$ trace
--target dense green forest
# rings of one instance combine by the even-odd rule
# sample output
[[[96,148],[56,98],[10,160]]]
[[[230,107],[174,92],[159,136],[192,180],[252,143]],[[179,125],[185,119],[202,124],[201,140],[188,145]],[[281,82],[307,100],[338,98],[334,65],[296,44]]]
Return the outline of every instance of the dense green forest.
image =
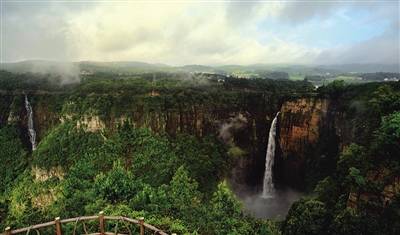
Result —
[[[269,228],[263,222],[252,220],[242,214],[238,203],[221,178],[228,167],[231,160],[226,156],[223,146],[216,144],[212,138],[199,140],[189,136],[180,136],[170,141],[167,137],[153,134],[144,129],[134,129],[130,124],[126,123],[110,136],[103,136],[99,133],[85,133],[76,129],[67,122],[56,128],[43,140],[31,157],[27,157],[26,152],[21,151],[21,145],[9,145],[10,141],[19,143],[14,128],[2,128],[2,139],[8,139],[8,142],[2,142],[2,149],[7,149],[7,165],[15,166],[10,173],[6,172],[2,185],[6,185],[3,190],[2,217],[6,215],[4,223],[17,227],[51,219],[56,216],[71,217],[87,214],[95,214],[102,209],[108,214],[123,214],[134,218],[144,216],[147,222],[157,225],[166,231],[185,233],[194,231],[211,233],[228,229],[241,234],[251,231]],[[51,178],[44,181],[34,179],[32,170],[23,166],[32,161],[32,166],[46,168],[54,166],[63,166],[60,174],[54,173]],[[229,223],[213,220],[217,217]],[[17,159],[14,151],[20,151]]]
[[[127,75],[101,72],[80,77],[80,82],[63,84],[63,78],[49,75],[17,74],[0,71],[0,142],[2,169],[0,173],[0,229],[10,226],[16,228],[52,220],[58,216],[63,218],[96,214],[102,210],[109,215],[122,215],[133,218],[144,217],[147,222],[169,233],[188,234],[398,234],[400,230],[400,88],[399,82],[352,84],[336,81],[317,89],[308,81],[271,80],[262,78],[246,79],[207,74],[171,73],[150,73]],[[213,128],[220,125],[218,113],[230,113],[236,110],[254,118],[254,128],[267,129],[272,118],[284,102],[304,97],[329,100],[335,107],[334,114],[353,126],[354,138],[337,153],[308,159],[304,197],[294,203],[283,221],[271,219],[256,219],[247,212],[231,187],[228,179],[233,168],[244,158],[251,158],[258,154],[262,160],[265,154],[266,133],[261,131],[260,137],[234,136],[231,142],[224,142]],[[39,140],[37,148],[33,152],[26,134],[23,94],[30,96],[34,112],[41,112],[36,109],[45,103],[46,112],[37,126]],[[105,127],[91,130],[90,124],[79,121],[90,116],[97,116]],[[202,117],[205,123],[199,132],[197,122],[190,120],[186,113]],[[150,119],[148,113],[167,117],[165,122]],[[180,128],[168,119],[179,112]],[[19,121],[10,121],[10,114],[23,113]],[[139,117],[122,119],[117,123],[112,120],[130,115]],[[257,144],[261,146],[262,151],[258,152]],[[193,110],[201,106],[203,111]]]

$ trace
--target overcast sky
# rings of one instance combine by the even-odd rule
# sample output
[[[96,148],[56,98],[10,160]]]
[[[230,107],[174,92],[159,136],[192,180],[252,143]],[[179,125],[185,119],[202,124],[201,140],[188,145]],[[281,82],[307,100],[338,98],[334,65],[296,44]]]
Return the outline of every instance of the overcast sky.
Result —
[[[187,64],[244,64],[267,63],[310,64],[379,63],[399,63],[400,48],[399,43],[400,26],[399,11],[399,1],[336,1],[236,2],[223,1],[215,2],[159,1],[150,3],[121,1],[107,2],[73,1],[1,1],[1,50],[1,57],[3,62],[37,59],[72,61],[88,60],[107,61],[138,61],[176,65]]]

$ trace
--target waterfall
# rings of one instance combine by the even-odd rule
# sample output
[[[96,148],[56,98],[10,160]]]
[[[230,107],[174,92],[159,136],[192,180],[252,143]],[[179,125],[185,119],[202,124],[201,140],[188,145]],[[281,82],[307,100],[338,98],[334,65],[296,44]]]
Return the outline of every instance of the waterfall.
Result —
[[[266,156],[265,166],[264,179],[262,197],[265,198],[269,198],[273,197],[274,189],[272,173],[272,169],[274,164],[275,150],[275,146],[276,128],[278,116],[280,112],[278,112],[272,122],[271,125],[269,132],[268,142]]]
[[[28,100],[27,95],[25,95],[25,107],[27,112],[28,124],[28,136],[29,134],[30,141],[32,145],[32,151],[36,149],[36,133],[34,129],[33,120],[33,111],[31,106]]]

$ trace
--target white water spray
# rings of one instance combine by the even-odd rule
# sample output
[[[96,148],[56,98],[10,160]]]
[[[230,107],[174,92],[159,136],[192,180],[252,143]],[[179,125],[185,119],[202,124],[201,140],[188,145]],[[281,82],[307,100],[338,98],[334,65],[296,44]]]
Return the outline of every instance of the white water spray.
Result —
[[[28,100],[27,95],[25,95],[25,107],[27,112],[28,124],[28,136],[29,134],[30,141],[32,145],[32,151],[36,149],[36,133],[34,129],[33,120],[33,111],[31,106]]]
[[[274,194],[274,188],[272,170],[274,163],[275,152],[276,142],[275,144],[276,130],[277,120],[280,112],[278,112],[272,122],[271,125],[269,132],[268,142],[266,156],[264,179],[263,187],[262,198],[272,198]]]

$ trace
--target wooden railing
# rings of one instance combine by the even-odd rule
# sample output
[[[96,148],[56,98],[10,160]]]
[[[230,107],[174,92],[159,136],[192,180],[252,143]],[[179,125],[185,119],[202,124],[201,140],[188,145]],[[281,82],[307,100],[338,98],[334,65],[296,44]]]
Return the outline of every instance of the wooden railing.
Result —
[[[111,220],[124,222],[126,226],[125,227],[129,235],[133,235],[128,225],[126,224],[135,224],[139,226],[140,230],[140,235],[145,235],[145,229],[150,230],[153,234],[162,235],[168,235],[168,234],[153,226],[144,222],[144,217],[138,219],[138,220],[125,217],[121,216],[105,216],[103,212],[101,212],[96,216],[85,216],[65,219],[61,219],[58,217],[53,221],[48,222],[34,225],[27,227],[13,230],[9,227],[6,228],[4,233],[0,235],[8,235],[24,233],[26,234],[30,234],[30,232],[35,231],[39,235],[41,234],[39,229],[46,228],[54,225],[54,234],[59,235],[63,235],[62,224],[75,223],[72,234],[75,235],[78,223],[78,222],[82,222],[84,234],[89,235],[125,235],[118,232],[118,226],[115,226],[115,232],[106,232],[106,221],[111,221]],[[99,220],[99,232],[93,233],[89,233],[84,222],[85,221],[91,221],[94,220]],[[175,233],[171,235],[176,235]]]

